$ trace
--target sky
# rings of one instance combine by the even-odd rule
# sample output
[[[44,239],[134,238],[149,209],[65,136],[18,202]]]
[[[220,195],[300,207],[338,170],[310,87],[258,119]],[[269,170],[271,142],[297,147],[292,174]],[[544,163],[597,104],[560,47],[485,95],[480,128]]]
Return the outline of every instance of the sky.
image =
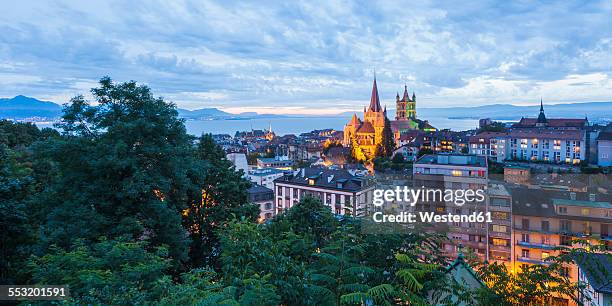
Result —
[[[506,103],[520,105],[538,104],[541,96],[545,103],[612,101],[612,1],[332,1],[161,1],[0,1],[0,97],[11,97],[20,94],[63,104],[75,95],[88,93],[101,77],[108,76],[117,81],[133,80],[150,86],[154,93],[187,109],[214,107],[234,113],[249,111],[282,114],[329,114],[362,109],[368,103],[375,70],[382,103],[393,109],[397,91],[401,94],[405,85],[417,95],[417,107],[451,107]]]

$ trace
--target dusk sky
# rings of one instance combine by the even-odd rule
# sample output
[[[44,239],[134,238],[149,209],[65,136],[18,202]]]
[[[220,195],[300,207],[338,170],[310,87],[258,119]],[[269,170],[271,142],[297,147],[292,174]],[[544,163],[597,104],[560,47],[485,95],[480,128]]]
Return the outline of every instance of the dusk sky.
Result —
[[[595,101],[612,101],[612,2],[582,1],[537,2],[519,1],[430,1],[421,2],[369,1],[357,2],[324,0],[292,2],[176,1],[37,1],[3,1],[0,7],[0,97],[12,97],[20,94],[63,104],[76,94],[85,94],[105,74],[118,81],[135,80],[149,85],[156,93],[184,108],[216,107],[231,112],[256,111],[262,113],[331,113],[362,109],[368,102],[375,68],[382,102],[392,108],[397,90],[402,91],[405,83],[416,94],[418,107],[450,107],[502,103],[521,104],[552,103]]]

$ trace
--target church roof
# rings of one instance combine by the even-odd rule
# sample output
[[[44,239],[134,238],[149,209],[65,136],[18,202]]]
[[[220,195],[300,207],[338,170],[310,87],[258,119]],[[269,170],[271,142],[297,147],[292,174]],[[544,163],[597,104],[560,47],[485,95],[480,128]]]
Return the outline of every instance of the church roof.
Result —
[[[373,86],[372,90],[371,99],[369,106],[369,110],[371,111],[378,112],[382,110],[382,108],[380,104],[378,91],[377,88],[376,78],[374,78]]]
[[[537,123],[546,123],[547,121],[547,120],[544,113],[543,104],[542,100],[541,98],[541,103],[539,117],[538,115]]]
[[[551,119],[546,119],[547,127],[568,127],[581,128],[588,124],[588,122],[586,119],[562,118],[555,118]],[[538,118],[523,118],[517,123],[512,125],[512,127],[517,128],[535,127],[538,122]]]
[[[374,128],[371,124],[370,122],[366,121],[357,129],[357,133],[375,133],[375,129]]]
[[[361,122],[357,117],[356,114],[353,114],[353,116],[349,124],[350,125],[354,126],[358,126],[362,123]]]

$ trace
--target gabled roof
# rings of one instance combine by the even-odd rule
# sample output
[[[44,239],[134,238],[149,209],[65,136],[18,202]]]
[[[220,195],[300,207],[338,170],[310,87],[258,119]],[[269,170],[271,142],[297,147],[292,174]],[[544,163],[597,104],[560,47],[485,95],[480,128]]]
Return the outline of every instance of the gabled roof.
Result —
[[[559,118],[551,119],[545,118],[547,127],[568,127],[581,128],[588,124],[588,122],[585,118],[580,119],[568,118],[570,119],[563,118]],[[538,118],[523,118],[517,123],[511,126],[517,128],[528,127],[535,127],[538,122]]]
[[[600,133],[597,139],[599,141],[611,141],[612,139],[612,131],[605,131]]]
[[[360,119],[358,119],[358,118],[355,113],[354,113],[350,122],[349,125],[354,126],[359,126],[361,123]]]
[[[375,129],[374,128],[371,124],[370,122],[366,121],[358,128],[356,132],[359,133],[375,133]]]
[[[586,253],[582,254],[578,254],[574,260],[575,260],[585,275],[594,291],[607,294],[612,294],[612,254],[605,254]]]
[[[371,100],[369,106],[369,110],[372,111],[377,112],[382,111],[382,108],[380,104],[378,91],[377,88],[376,78],[374,78],[373,86],[371,96]]]
[[[458,269],[458,267],[462,267],[466,269],[473,278],[480,284],[484,287],[484,283],[483,282],[469,265],[467,262],[465,262],[463,253],[459,253],[457,257],[450,265],[445,268],[445,273],[448,273],[447,274],[453,270]],[[454,280],[457,281],[459,284],[458,280]]]
[[[312,186],[345,191],[358,191],[367,187],[363,181],[363,179],[352,174],[345,170],[334,170],[322,168],[309,167],[300,169],[289,175],[286,175],[275,180],[275,182],[279,182],[290,183],[298,185]],[[314,184],[310,184],[309,180],[314,180]]]
[[[482,132],[480,133],[469,137],[469,143],[480,143],[480,139],[483,139],[484,143],[488,144],[491,138],[494,138],[502,136],[507,135],[507,133],[501,132]]]

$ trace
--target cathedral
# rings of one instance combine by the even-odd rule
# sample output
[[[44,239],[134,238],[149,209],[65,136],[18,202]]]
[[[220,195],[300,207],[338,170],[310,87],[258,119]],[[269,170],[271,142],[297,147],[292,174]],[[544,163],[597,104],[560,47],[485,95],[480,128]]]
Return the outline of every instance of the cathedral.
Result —
[[[358,148],[365,155],[360,159],[371,158],[375,155],[377,146],[381,145],[383,140],[383,131],[387,117],[386,107],[381,107],[377,85],[376,78],[374,78],[370,102],[368,107],[364,109],[363,121],[358,118],[354,113],[351,120],[344,128],[344,145],[348,146],[352,145]],[[416,97],[413,91],[412,97],[409,96],[406,85],[401,100],[399,96],[399,92],[396,96],[396,115],[395,120],[390,121],[395,142],[405,132],[412,130],[435,131],[436,129],[427,122],[416,118]]]

